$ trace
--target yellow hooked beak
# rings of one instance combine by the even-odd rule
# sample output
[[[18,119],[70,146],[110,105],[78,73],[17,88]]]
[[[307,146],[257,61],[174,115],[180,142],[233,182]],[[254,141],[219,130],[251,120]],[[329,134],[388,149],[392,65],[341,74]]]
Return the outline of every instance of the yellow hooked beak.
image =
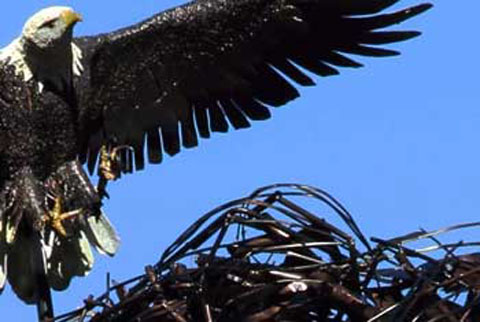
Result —
[[[75,23],[83,21],[82,16],[74,11],[68,10],[69,11],[64,11],[61,15],[61,19],[63,19],[66,25],[69,27],[75,24]]]

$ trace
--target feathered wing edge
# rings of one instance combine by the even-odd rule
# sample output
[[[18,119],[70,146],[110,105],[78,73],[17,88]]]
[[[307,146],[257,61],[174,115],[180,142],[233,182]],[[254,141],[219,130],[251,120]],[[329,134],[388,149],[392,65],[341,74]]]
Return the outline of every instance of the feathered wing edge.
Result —
[[[81,155],[82,161],[87,161],[90,172],[95,171],[100,147],[114,137],[119,145],[129,145],[135,151],[124,149],[121,154],[123,172],[130,172],[144,167],[146,156],[151,163],[160,163],[164,152],[170,155],[178,153],[182,147],[189,148],[198,145],[198,137],[209,138],[211,132],[227,132],[230,125],[236,129],[250,127],[250,120],[264,120],[270,117],[269,107],[283,105],[299,96],[297,89],[288,81],[303,86],[314,86],[314,81],[299,66],[319,76],[337,75],[339,67],[358,67],[363,66],[345,54],[379,57],[398,55],[397,51],[386,49],[378,46],[413,38],[421,33],[412,31],[382,31],[381,29],[404,21],[429,9],[432,4],[422,4],[392,13],[377,14],[399,0],[379,0],[357,1],[346,0],[262,1],[207,0],[194,2],[169,10],[139,24],[111,34],[75,39],[86,53],[86,78],[78,83],[82,93],[88,93],[84,115],[97,117],[85,118],[85,148]],[[257,12],[245,15],[245,7],[252,6]],[[147,145],[147,155],[143,152]]]

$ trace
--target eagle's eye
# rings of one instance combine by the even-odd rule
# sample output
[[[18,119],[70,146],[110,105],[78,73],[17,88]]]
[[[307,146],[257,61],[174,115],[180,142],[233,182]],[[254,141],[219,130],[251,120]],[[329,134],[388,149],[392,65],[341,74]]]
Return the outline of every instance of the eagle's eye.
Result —
[[[50,28],[50,29],[54,27],[55,25],[55,21],[56,23],[57,18],[55,18],[44,22],[40,25],[40,29],[46,28]]]

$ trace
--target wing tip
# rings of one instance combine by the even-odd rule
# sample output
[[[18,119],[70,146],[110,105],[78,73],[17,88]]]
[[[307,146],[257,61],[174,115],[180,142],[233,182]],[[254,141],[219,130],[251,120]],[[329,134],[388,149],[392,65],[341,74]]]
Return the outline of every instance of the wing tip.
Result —
[[[418,12],[424,12],[428,10],[429,10],[434,7],[433,3],[426,2],[428,3],[424,3],[414,7],[414,8],[418,8],[417,11]]]
[[[404,33],[405,35],[405,37],[401,40],[403,41],[413,39],[422,35],[423,33],[419,31],[409,31]]]
[[[431,3],[423,3],[403,10],[403,12],[406,16],[407,17],[406,19],[416,16],[425,12],[429,10],[435,6]]]

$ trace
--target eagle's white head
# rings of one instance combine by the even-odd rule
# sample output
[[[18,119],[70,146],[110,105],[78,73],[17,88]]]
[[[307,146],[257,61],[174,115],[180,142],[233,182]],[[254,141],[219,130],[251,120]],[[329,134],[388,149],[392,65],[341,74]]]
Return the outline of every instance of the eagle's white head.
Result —
[[[60,46],[64,43],[70,43],[72,38],[73,26],[78,22],[82,20],[81,16],[75,12],[72,8],[68,7],[55,6],[41,10],[28,19],[23,28],[22,37],[24,40],[32,43],[42,50],[56,46]]]
[[[81,51],[73,42],[73,28],[77,22],[81,21],[83,18],[70,7],[55,6],[43,9],[38,12],[28,19],[23,28],[21,36],[13,41],[10,45],[0,50],[0,61],[5,61],[14,66],[17,74],[22,75],[25,81],[35,78],[38,82],[40,91],[42,89],[45,82],[50,82],[59,89],[62,89],[72,76],[72,72],[75,75],[80,75],[83,69],[81,62]]]

